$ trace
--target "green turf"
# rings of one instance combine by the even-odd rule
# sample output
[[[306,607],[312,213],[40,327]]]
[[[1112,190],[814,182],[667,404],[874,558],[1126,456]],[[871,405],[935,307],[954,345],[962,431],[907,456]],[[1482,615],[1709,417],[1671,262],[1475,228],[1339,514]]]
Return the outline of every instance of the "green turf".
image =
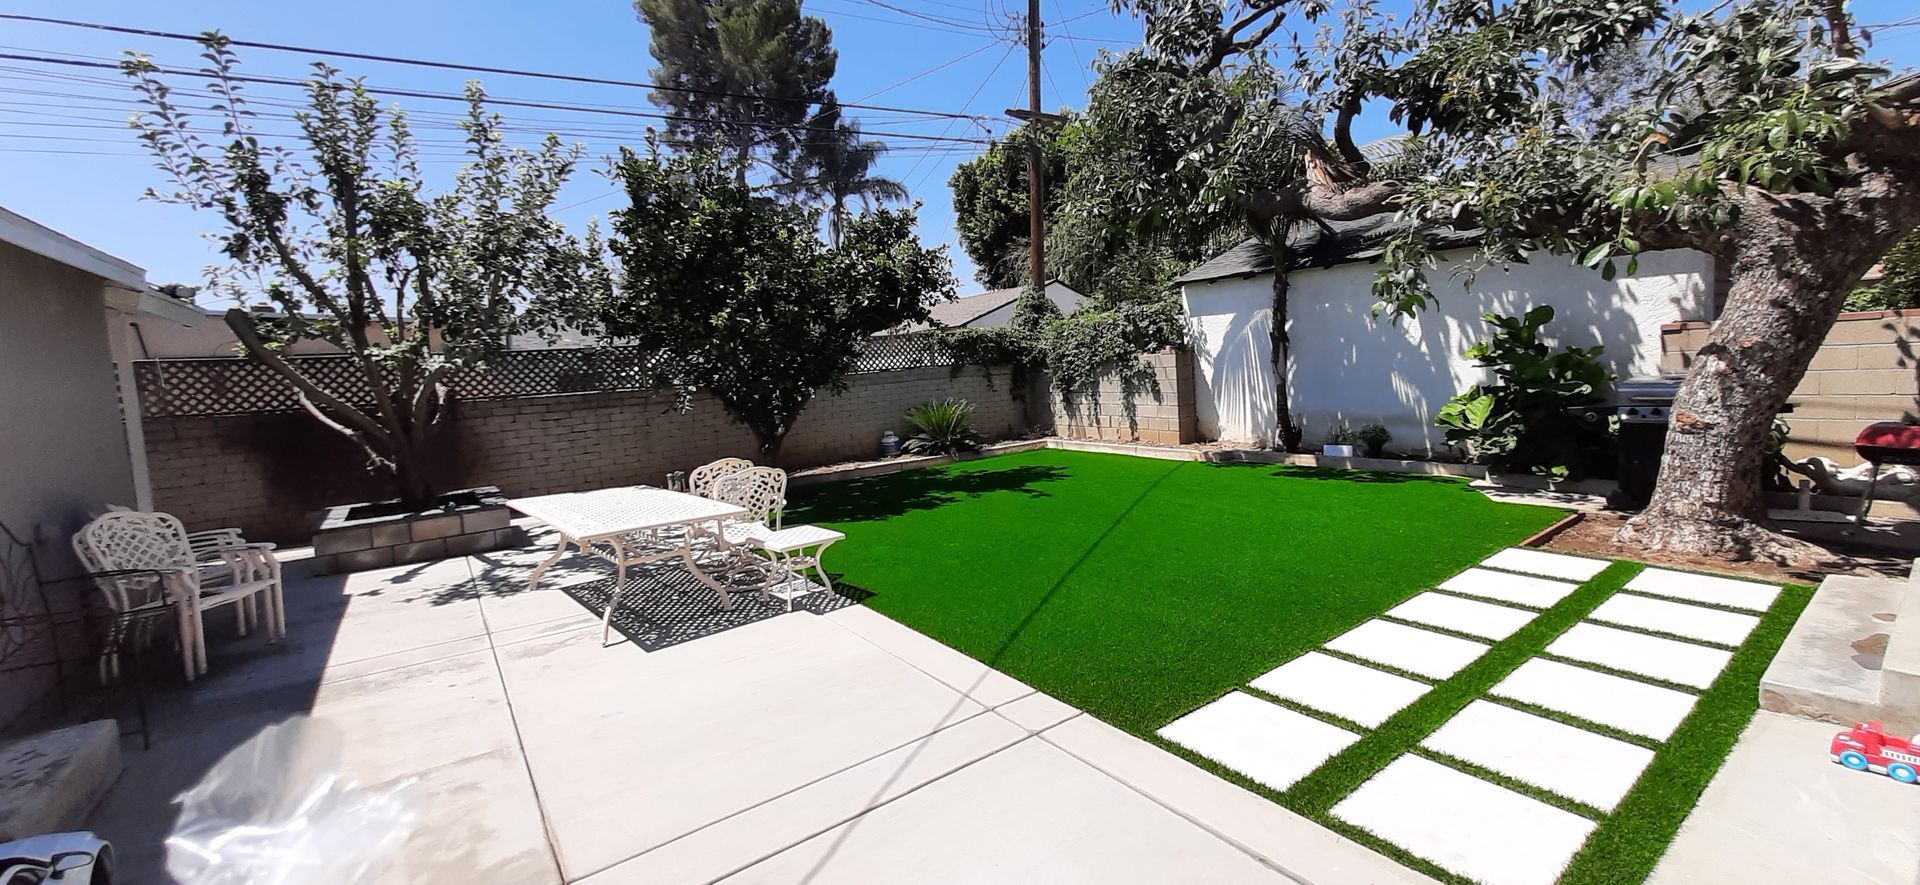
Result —
[[[827,525],[847,533],[828,563],[846,587],[873,594],[865,604],[1119,727],[1144,736],[1180,716],[1555,521],[1560,510],[1495,503],[1452,478],[1237,464],[1167,461],[1057,450],[1037,450],[801,490],[786,520]]]

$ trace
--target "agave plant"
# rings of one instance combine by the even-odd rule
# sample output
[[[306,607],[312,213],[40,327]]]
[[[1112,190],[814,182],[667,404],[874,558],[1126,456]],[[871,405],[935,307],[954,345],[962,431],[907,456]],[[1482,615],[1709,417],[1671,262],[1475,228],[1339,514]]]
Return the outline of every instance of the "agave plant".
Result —
[[[950,399],[921,404],[908,410],[905,418],[918,431],[903,444],[904,450],[917,454],[949,454],[977,449],[980,441],[972,428],[971,421],[975,406],[964,399]]]

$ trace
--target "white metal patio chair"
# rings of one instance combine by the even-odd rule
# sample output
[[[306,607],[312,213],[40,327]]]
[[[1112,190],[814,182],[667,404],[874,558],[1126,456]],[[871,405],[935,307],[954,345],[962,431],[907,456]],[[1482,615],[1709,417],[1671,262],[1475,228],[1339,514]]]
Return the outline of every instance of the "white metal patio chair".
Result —
[[[690,493],[698,496],[712,498],[714,483],[721,478],[755,467],[751,461],[737,458],[722,458],[697,467],[688,476],[688,489]]]
[[[120,656],[123,650],[138,650],[146,648],[158,623],[171,620],[175,629],[175,643],[180,652],[187,680],[198,674],[193,649],[193,628],[186,608],[169,595],[163,571],[155,569],[110,570],[104,566],[87,543],[84,531],[75,534],[71,541],[76,556],[93,578],[113,614],[98,660],[98,676],[103,685],[116,682],[121,675]]]
[[[716,484],[714,498],[739,506],[748,511],[750,521],[735,521],[723,527],[724,539],[728,544],[744,546],[760,551],[788,578],[799,577],[805,569],[811,569],[820,577],[824,589],[831,591],[831,583],[820,562],[826,548],[845,537],[841,532],[810,525],[782,528],[787,478],[785,472],[774,468],[752,468],[723,478]],[[796,594],[782,593],[790,611]]]
[[[101,516],[83,528],[75,540],[76,550],[85,550],[90,567],[111,571],[151,570],[159,574],[158,582],[166,598],[179,605],[191,661],[187,669],[189,680],[208,669],[203,613],[214,608],[234,604],[241,634],[245,636],[254,615],[264,614],[270,641],[277,641],[285,635],[284,598],[280,568],[271,544],[227,543],[232,538],[206,539],[198,550],[178,519],[168,514],[117,510]],[[123,584],[126,579],[114,578],[113,583]]]

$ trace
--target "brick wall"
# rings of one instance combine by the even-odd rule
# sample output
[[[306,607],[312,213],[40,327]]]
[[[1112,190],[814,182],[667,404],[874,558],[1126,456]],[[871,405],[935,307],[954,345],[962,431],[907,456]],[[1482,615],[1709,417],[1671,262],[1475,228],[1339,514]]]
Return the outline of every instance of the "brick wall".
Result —
[[[440,480],[445,488],[494,484],[513,497],[641,483],[660,484],[666,474],[725,456],[755,457],[751,432],[730,420],[715,400],[701,394],[688,412],[675,412],[671,396],[653,392],[614,392],[459,403]],[[181,517],[191,529],[236,525],[254,536],[304,544],[323,507],[387,496],[386,489],[364,470],[364,459],[352,445],[303,414],[276,413],[227,417],[148,419],[144,424],[156,506]],[[781,464],[792,469],[873,456],[882,430],[906,431],[902,416],[908,407],[933,399],[960,397],[976,403],[975,428],[996,439],[1028,429],[1025,401],[1012,395],[1005,370],[935,367],[851,376],[847,392],[818,396],[798,420],[781,451]]]
[[[1866,424],[1881,421],[1920,421],[1920,365],[1915,348],[1920,339],[1920,310],[1852,312],[1843,312],[1812,361],[1808,373],[1790,398],[1795,410],[1784,416],[1792,430],[1787,454],[1795,459],[1823,455],[1850,467],[1860,461],[1850,444]],[[1662,369],[1671,372],[1683,372],[1707,338],[1708,323],[1690,322],[1662,326]]]
[[[1112,375],[1103,378],[1095,393],[1066,401],[1049,385],[1045,388],[1055,435],[1075,439],[1142,442],[1168,445],[1190,443],[1198,439],[1192,353],[1184,351],[1163,351],[1142,357],[1153,367],[1155,386],[1137,392],[1130,407],[1119,377]]]

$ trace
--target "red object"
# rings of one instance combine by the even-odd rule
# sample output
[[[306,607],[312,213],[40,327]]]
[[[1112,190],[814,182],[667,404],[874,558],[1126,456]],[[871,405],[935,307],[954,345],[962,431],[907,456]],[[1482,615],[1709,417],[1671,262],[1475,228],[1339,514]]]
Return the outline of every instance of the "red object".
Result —
[[[1830,757],[1836,762],[1851,769],[1881,773],[1903,783],[1915,783],[1920,780],[1920,748],[1916,748],[1914,742],[1885,734],[1883,724],[1874,720],[1836,734],[1830,745]]]
[[[1859,433],[1854,444],[1857,452],[1863,459],[1874,464],[1920,465],[1920,425],[1912,425],[1895,422],[1882,422],[1869,425]]]

